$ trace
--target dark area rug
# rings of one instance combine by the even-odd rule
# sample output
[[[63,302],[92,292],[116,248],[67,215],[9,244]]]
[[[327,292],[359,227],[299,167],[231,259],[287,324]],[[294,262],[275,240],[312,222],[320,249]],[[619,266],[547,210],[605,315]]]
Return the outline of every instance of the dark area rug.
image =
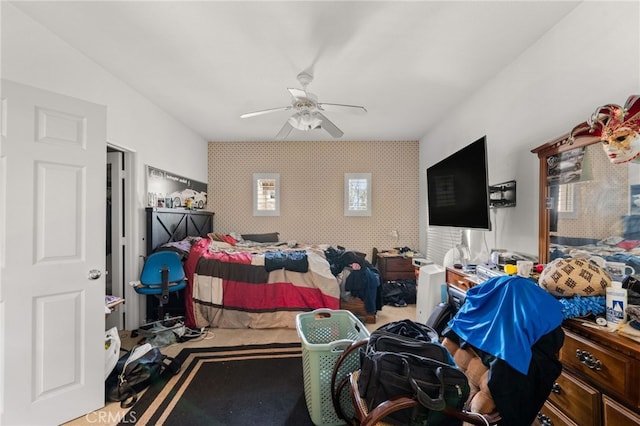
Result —
[[[129,425],[134,418],[137,424],[160,425],[251,425],[257,424],[274,425],[313,425],[308,412],[304,396],[304,383],[300,343],[210,348],[183,349],[175,359],[183,365],[177,376],[165,376],[146,391],[127,416]]]

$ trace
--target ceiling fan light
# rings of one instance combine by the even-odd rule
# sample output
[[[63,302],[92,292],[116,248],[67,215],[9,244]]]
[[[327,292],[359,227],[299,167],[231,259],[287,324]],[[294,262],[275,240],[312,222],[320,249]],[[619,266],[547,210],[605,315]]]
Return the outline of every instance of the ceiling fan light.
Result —
[[[297,129],[299,126],[300,121],[299,114],[295,114],[290,117],[287,120],[289,124],[293,127]]]
[[[321,128],[322,120],[316,117],[313,117],[311,121],[308,123],[307,124],[307,129],[309,130]]]
[[[276,137],[281,139],[287,137],[292,129],[296,129],[302,131],[308,131],[318,129],[322,129],[329,133],[333,138],[341,138],[345,133],[337,127],[332,121],[321,113],[327,111],[366,113],[367,111],[363,106],[342,104],[326,103],[318,103],[318,99],[316,95],[306,91],[306,89],[313,79],[313,73],[309,70],[305,70],[298,75],[298,80],[304,89],[292,88],[287,88],[292,98],[292,102],[290,106],[275,108],[242,114],[240,118],[246,118],[284,110],[293,110],[296,112],[289,117]]]
[[[287,120],[291,125],[291,126],[299,130],[306,131],[321,128],[322,119],[312,114],[308,113],[299,113],[292,116]]]

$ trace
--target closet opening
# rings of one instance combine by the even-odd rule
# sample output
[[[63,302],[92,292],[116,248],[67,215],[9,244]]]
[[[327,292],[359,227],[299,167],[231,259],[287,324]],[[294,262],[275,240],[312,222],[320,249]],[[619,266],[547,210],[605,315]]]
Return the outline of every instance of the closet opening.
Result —
[[[129,172],[126,168],[128,161],[126,157],[130,154],[111,145],[107,145],[106,180],[106,227],[105,240],[106,248],[105,271],[105,294],[119,297],[125,299],[125,303],[119,305],[111,314],[107,315],[105,327],[109,329],[115,326],[120,330],[125,329],[127,312],[126,295],[127,291],[125,286],[127,274],[125,261],[127,254],[127,236],[130,231],[130,225],[126,219],[127,199]]]

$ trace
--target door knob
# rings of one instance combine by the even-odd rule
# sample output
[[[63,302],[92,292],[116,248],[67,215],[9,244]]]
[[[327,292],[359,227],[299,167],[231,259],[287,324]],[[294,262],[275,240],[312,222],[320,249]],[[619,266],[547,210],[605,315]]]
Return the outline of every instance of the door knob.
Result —
[[[101,276],[101,271],[96,269],[93,269],[89,271],[88,278],[90,280],[96,280],[100,278]]]

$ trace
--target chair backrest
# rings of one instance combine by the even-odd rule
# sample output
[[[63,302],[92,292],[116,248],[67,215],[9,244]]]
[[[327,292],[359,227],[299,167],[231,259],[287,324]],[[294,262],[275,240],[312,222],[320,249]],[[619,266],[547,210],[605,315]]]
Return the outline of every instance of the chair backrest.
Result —
[[[398,397],[385,401],[370,411],[367,407],[368,403],[361,395],[360,388],[365,382],[358,383],[362,370],[357,370],[340,380],[338,372],[343,372],[341,364],[352,352],[373,344],[378,349],[384,352],[414,352],[425,356],[443,359],[449,362],[453,360],[460,361],[464,368],[459,368],[466,374],[472,375],[466,379],[472,387],[473,394],[468,398],[475,397],[471,407],[476,410],[471,413],[451,407],[445,407],[440,424],[458,424],[458,420],[464,421],[466,425],[476,425],[483,426],[496,423],[500,418],[487,387],[488,370],[473,351],[456,346],[459,351],[447,352],[454,347],[450,345],[438,346],[439,350],[430,347],[437,338],[437,334],[422,324],[415,323],[412,327],[412,321],[406,320],[388,324],[373,332],[369,339],[353,343],[345,349],[335,364],[331,381],[332,402],[338,417],[350,423],[354,420],[362,426],[385,424],[382,420],[396,411],[421,406],[414,396]],[[422,348],[417,340],[404,349],[400,349],[401,343],[409,338],[401,336],[417,336],[421,333],[425,335]],[[384,344],[384,339],[391,335],[390,331],[396,331],[399,340],[396,350],[392,345]],[[471,363],[469,358],[476,358]],[[342,394],[347,391],[347,398]],[[488,394],[489,401],[484,400]],[[388,343],[394,343],[392,339]]]
[[[456,365],[466,374],[470,387],[470,394],[466,405],[467,409],[473,412],[486,414],[496,412],[496,406],[488,386],[488,381],[490,370],[482,361],[473,348],[467,345],[464,349],[455,341],[450,338],[444,338],[442,344],[454,358]]]
[[[400,410],[413,409],[421,405],[414,396],[399,396],[382,403],[372,410],[368,409],[366,400],[360,396],[358,381],[361,370],[357,370],[347,376],[346,385],[341,384],[334,389],[334,383],[332,380],[332,392],[334,407],[340,418],[350,423],[360,424],[360,426],[386,426],[390,424],[385,421],[388,415]],[[451,407],[445,407],[443,414],[448,418],[442,418],[438,424],[461,424],[465,426],[473,425],[478,426],[495,425],[499,424],[501,418],[491,401],[482,401],[484,395],[476,391],[474,395],[476,402],[481,402],[483,410],[479,412],[455,409]],[[334,394],[340,394],[343,388],[347,389],[350,397],[349,401],[352,405],[351,414],[346,415],[341,406],[341,400]],[[354,343],[349,349],[356,347],[358,343]]]
[[[168,271],[168,282],[173,283],[183,281],[185,278],[185,274],[180,257],[177,253],[170,251],[161,251],[152,254],[146,258],[140,277],[140,282],[144,285],[162,285],[162,271],[165,267]]]

